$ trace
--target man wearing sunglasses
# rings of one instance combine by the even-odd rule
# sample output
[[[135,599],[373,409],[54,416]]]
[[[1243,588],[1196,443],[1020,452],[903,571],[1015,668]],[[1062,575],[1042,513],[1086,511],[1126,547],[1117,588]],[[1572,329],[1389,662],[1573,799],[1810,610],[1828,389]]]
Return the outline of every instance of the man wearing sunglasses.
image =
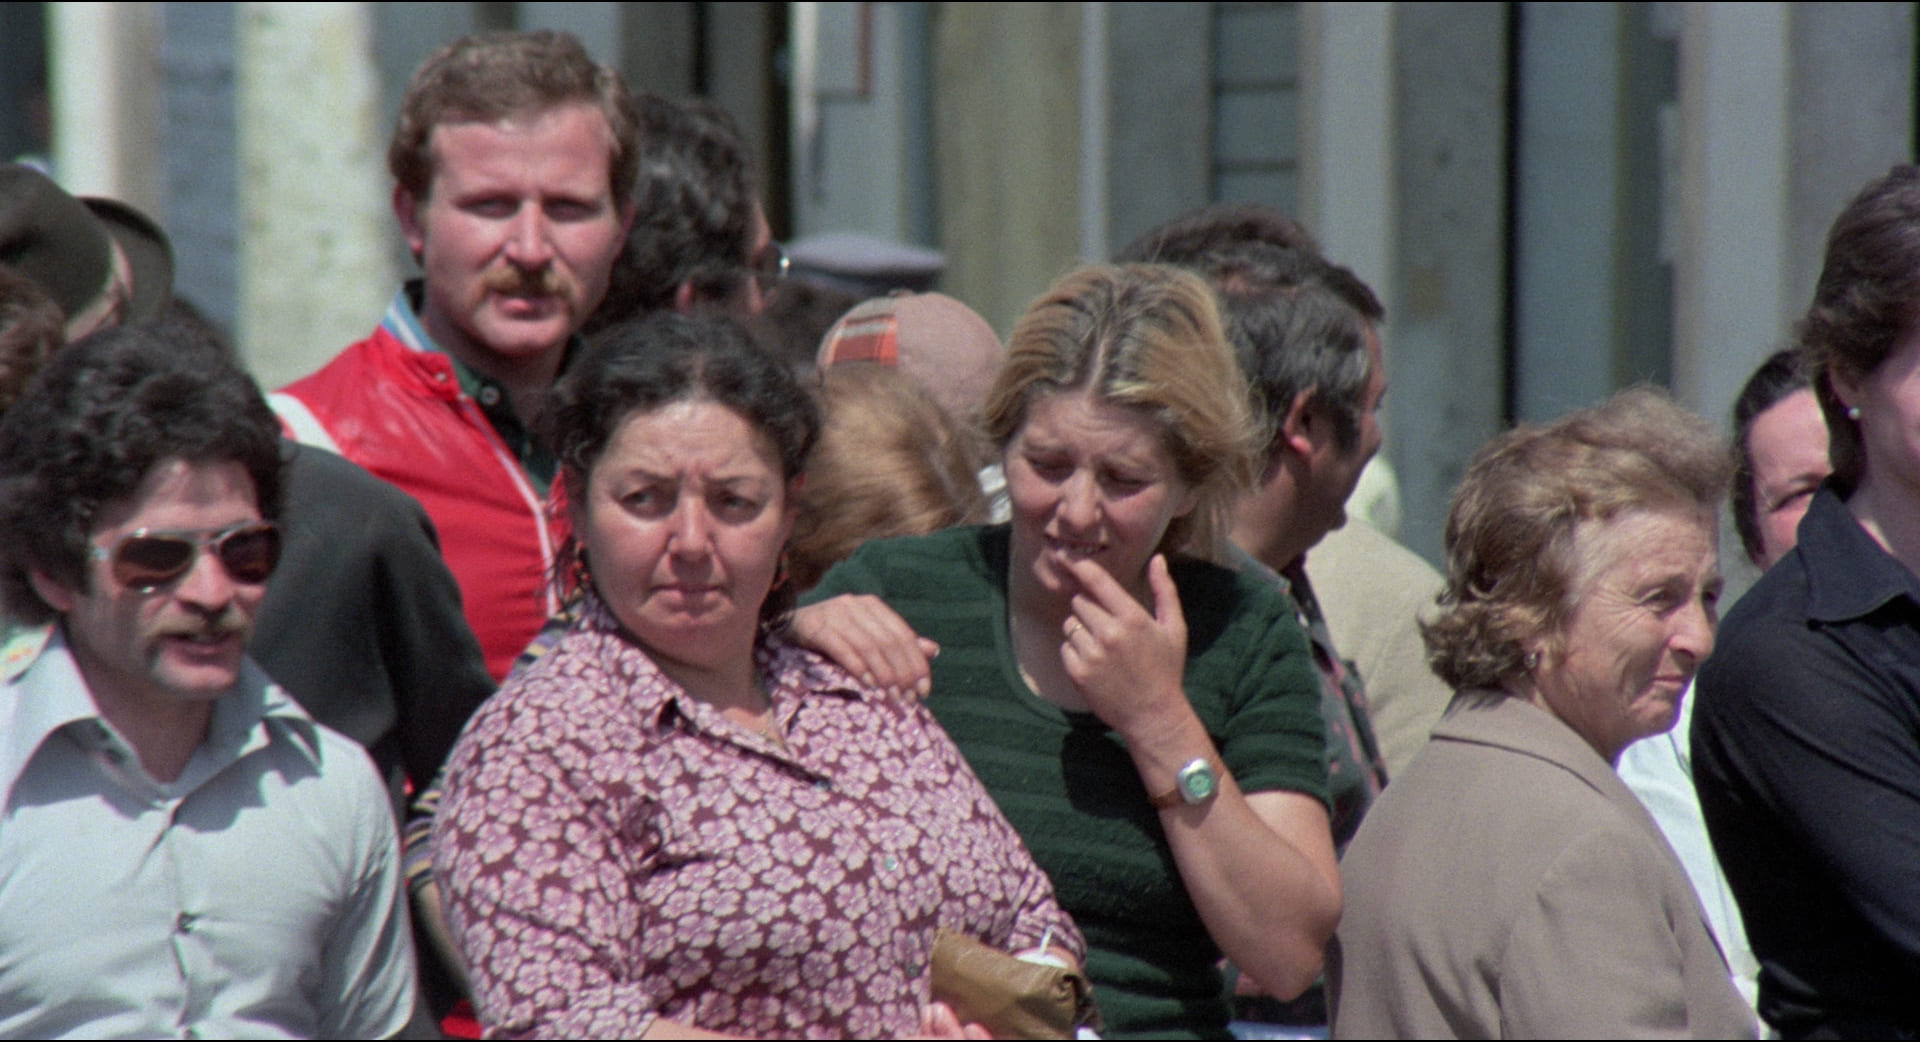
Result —
[[[112,328],[62,350],[0,423],[0,595],[9,616],[54,627],[41,655],[0,689],[0,1036],[385,1037],[405,1027],[415,996],[412,940],[398,903],[400,868],[387,794],[360,746],[313,721],[245,655],[254,619],[278,559],[282,463],[276,420],[248,378],[175,325]]]

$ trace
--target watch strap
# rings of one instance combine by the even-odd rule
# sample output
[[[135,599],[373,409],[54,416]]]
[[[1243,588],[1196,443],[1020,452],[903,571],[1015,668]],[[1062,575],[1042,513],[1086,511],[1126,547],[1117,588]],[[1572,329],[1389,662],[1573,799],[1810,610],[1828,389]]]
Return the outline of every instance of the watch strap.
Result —
[[[1157,809],[1165,809],[1189,805],[1196,805],[1210,799],[1217,794],[1220,781],[1226,769],[1215,757],[1198,757],[1182,766],[1177,774],[1175,786],[1170,790],[1150,797],[1150,805]],[[1197,768],[1206,768],[1213,774],[1213,791],[1200,800],[1189,799],[1186,793],[1185,777]]]

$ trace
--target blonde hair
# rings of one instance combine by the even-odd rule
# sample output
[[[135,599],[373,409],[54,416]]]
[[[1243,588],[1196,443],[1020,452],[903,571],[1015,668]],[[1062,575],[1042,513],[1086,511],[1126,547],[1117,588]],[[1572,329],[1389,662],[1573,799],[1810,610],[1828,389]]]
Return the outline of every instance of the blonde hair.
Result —
[[[800,590],[811,588],[832,567],[869,539],[924,534],[956,525],[984,522],[988,507],[977,478],[976,453],[966,433],[928,393],[899,371],[870,362],[837,365],[821,371],[821,403],[826,416],[822,434],[808,465],[789,547],[789,573]]]
[[[1010,336],[1007,358],[988,396],[982,422],[989,437],[1003,451],[1021,430],[1034,400],[1072,390],[1140,411],[1158,422],[1179,475],[1195,496],[1195,510],[1171,522],[1159,545],[1162,553],[1180,549],[1218,561],[1223,550],[1231,505],[1256,480],[1261,446],[1245,379],[1229,347],[1212,292],[1196,275],[1160,265],[1089,266],[1066,274],[1027,309]]]

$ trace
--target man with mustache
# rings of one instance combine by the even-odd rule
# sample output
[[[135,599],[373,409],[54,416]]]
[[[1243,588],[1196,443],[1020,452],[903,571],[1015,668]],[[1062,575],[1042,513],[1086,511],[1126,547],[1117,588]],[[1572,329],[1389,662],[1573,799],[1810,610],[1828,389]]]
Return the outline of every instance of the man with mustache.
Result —
[[[499,679],[557,606],[548,587],[563,537],[547,499],[556,464],[532,427],[583,323],[606,294],[610,268],[634,215],[630,196],[637,162],[635,105],[617,73],[593,62],[575,37],[544,31],[462,38],[433,56],[416,72],[406,92],[388,154],[395,216],[425,276],[403,287],[375,333],[273,398],[283,423],[301,441],[333,449],[415,496],[432,516],[492,677]]]
[[[284,474],[276,421],[250,379],[175,323],[114,327],[61,350],[0,422],[0,593],[7,616],[53,628],[44,649],[0,690],[0,1037],[386,1037],[405,1027],[416,997],[411,935],[398,902],[400,871],[395,830],[385,790],[361,747],[314,721],[246,655],[246,644],[281,548],[277,525]]]

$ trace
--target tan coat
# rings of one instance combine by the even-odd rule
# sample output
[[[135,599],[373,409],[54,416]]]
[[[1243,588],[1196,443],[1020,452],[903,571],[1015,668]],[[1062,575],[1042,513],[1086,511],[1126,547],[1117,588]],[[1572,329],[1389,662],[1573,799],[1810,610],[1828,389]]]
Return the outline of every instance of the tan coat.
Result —
[[[1374,805],[1341,863],[1347,906],[1328,957],[1334,1038],[1753,1038],[1757,1025],[1736,991],[1684,870],[1646,811],[1603,759],[1574,732],[1543,710],[1492,692],[1466,692],[1454,699],[1425,750]]]

